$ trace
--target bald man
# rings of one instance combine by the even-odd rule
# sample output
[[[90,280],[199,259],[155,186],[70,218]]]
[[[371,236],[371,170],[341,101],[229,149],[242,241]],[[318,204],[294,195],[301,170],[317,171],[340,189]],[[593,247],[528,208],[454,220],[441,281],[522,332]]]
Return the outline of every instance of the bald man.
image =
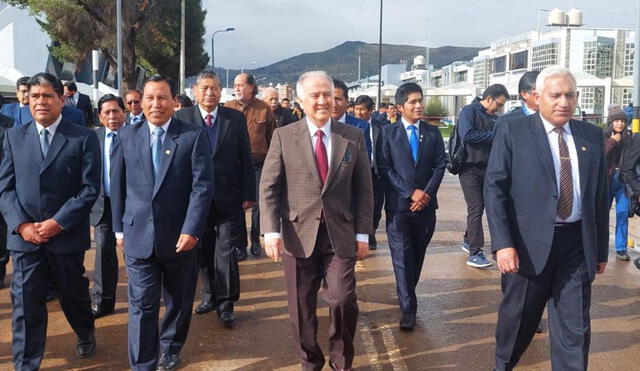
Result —
[[[295,121],[293,116],[290,110],[286,108],[281,106],[279,99],[279,92],[274,87],[269,87],[264,89],[262,93],[262,99],[270,108],[275,121],[276,127],[281,127],[291,123]]]

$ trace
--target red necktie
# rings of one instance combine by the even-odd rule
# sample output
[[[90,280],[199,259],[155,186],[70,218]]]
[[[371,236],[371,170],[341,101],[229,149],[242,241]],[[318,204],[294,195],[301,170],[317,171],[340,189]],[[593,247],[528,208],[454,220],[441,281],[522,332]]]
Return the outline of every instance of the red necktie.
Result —
[[[319,175],[321,179],[322,185],[324,185],[327,177],[328,169],[328,162],[326,148],[323,141],[324,132],[321,130],[317,130],[316,135],[317,138],[315,146],[315,159],[318,170]]]
[[[205,117],[205,123],[207,127],[211,127],[213,125],[212,120],[212,116],[211,114],[207,114]]]

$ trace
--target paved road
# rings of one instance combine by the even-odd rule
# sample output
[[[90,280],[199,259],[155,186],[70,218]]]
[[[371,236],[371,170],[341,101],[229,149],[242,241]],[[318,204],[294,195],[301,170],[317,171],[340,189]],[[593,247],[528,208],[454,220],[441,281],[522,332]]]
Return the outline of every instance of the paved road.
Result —
[[[397,326],[399,315],[396,301],[394,278],[383,230],[378,232],[381,247],[357,267],[358,291],[361,314],[358,325],[355,367],[362,370],[490,370],[493,365],[494,331],[500,297],[499,275],[495,269],[483,270],[467,267],[459,245],[465,222],[464,202],[456,177],[446,176],[439,195],[440,201],[437,230],[427,255],[421,282],[418,287],[419,307],[417,327],[413,333],[400,332]],[[214,313],[194,316],[188,341],[183,351],[185,370],[299,370],[297,355],[291,349],[291,338],[287,315],[282,266],[264,259],[251,259],[241,263],[242,293],[237,309],[238,320],[234,328],[223,328]],[[630,263],[616,261],[612,255],[607,272],[596,280],[593,292],[591,370],[637,370],[640,363],[640,301],[638,285],[640,274]],[[75,337],[65,320],[57,302],[49,303],[49,333],[43,370],[124,370],[128,367],[126,355],[126,275],[121,265],[116,314],[97,320],[98,353],[90,360],[78,360],[73,353]],[[0,290],[0,370],[10,369],[10,302],[8,289]],[[536,336],[520,364],[522,370],[550,370],[548,332]],[[328,311],[324,306],[319,310],[321,347],[327,350]],[[92,277],[94,252],[90,249],[86,259],[88,275]],[[639,252],[631,251],[632,258],[640,256]]]

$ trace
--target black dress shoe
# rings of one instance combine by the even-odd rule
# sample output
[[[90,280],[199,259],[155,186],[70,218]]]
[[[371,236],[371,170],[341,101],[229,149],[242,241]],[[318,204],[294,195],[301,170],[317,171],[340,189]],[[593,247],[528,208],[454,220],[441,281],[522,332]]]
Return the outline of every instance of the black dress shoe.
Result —
[[[202,314],[210,312],[214,310],[215,308],[214,304],[211,301],[207,300],[202,300],[198,306],[196,308],[194,312],[197,314]]]
[[[250,251],[253,256],[258,257],[261,255],[261,246],[259,242],[255,242],[251,244]]]
[[[414,329],[416,321],[416,315],[414,314],[403,314],[399,324],[400,329],[407,331],[411,331]]]
[[[640,270],[640,258],[638,258],[634,260],[634,264],[636,268]]]
[[[46,293],[45,299],[48,303],[49,302],[53,300],[57,297],[57,292],[53,289],[48,289]]]
[[[225,325],[229,325],[233,323],[235,320],[235,314],[231,311],[224,311],[219,314],[220,319]]]
[[[95,336],[91,335],[88,339],[83,340],[79,339],[76,346],[76,353],[77,357],[82,358],[88,358],[94,355],[96,351],[96,343]]]
[[[542,333],[543,331],[543,330],[542,326],[539,326],[537,327],[535,332],[538,333]]]
[[[114,312],[114,305],[108,305],[104,303],[97,304],[93,303],[91,308],[94,319],[100,318],[108,315]]]
[[[336,365],[331,361],[329,361],[329,365],[331,369],[331,370],[338,371],[350,371],[353,369],[349,368],[342,368]]]
[[[179,353],[174,354],[162,353],[160,357],[157,368],[158,371],[166,371],[175,370],[180,363],[181,362],[181,358]]]
[[[237,247],[236,250],[237,255],[237,259],[239,262],[247,259],[247,249],[244,247]]]

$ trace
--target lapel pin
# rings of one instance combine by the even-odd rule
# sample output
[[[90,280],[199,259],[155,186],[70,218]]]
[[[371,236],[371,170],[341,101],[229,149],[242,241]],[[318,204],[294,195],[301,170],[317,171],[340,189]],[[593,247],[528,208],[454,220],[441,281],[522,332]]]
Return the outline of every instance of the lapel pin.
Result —
[[[170,150],[166,150],[165,153],[166,155],[170,155],[171,153],[171,151]],[[584,151],[584,146],[583,149]]]
[[[584,146],[582,146],[581,149],[583,152],[586,152],[587,150],[588,149]]]

